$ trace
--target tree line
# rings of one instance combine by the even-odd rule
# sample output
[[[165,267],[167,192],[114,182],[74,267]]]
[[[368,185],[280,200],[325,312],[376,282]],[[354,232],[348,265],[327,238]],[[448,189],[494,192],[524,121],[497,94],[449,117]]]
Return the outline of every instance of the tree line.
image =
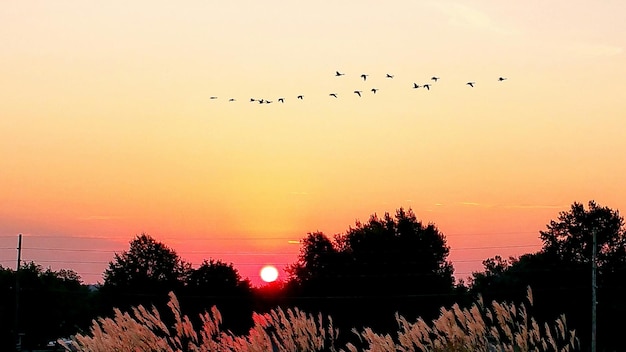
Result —
[[[78,275],[70,270],[53,271],[28,262],[18,271],[0,266],[0,349],[10,351],[15,345],[16,334],[21,332],[24,346],[32,348],[54,339],[88,329],[93,318],[112,315],[114,307],[124,311],[141,304],[147,307],[165,308],[171,291],[180,299],[182,312],[192,318],[216,305],[222,315],[224,328],[243,334],[252,326],[252,312],[261,313],[277,307],[296,307],[304,311],[332,316],[343,337],[349,339],[351,329],[369,327],[380,332],[396,330],[395,312],[409,319],[423,318],[426,322],[438,317],[441,307],[470,305],[480,293],[486,302],[493,300],[515,302],[523,301],[529,287],[533,289],[534,303],[532,314],[540,321],[552,321],[564,313],[567,319],[568,328],[576,330],[583,347],[588,346],[591,336],[591,309],[592,303],[591,272],[595,238],[597,277],[597,338],[599,350],[618,349],[621,345],[619,333],[626,325],[621,318],[626,311],[626,233],[623,219],[617,211],[590,201],[587,207],[576,202],[538,233],[543,245],[539,251],[509,258],[497,256],[483,260],[484,271],[474,272],[468,282],[456,282],[445,235],[433,223],[423,224],[411,210],[399,209],[393,214],[373,215],[365,222],[358,222],[344,233],[332,236],[319,232],[309,233],[302,240],[298,260],[287,268],[288,279],[257,288],[239,274],[232,264],[216,259],[205,260],[199,267],[193,268],[168,246],[146,234],[141,234],[132,239],[128,250],[114,255],[103,275],[103,284],[97,287],[85,286]],[[19,278],[20,292],[16,294],[16,283]],[[19,295],[19,312],[14,306]]]

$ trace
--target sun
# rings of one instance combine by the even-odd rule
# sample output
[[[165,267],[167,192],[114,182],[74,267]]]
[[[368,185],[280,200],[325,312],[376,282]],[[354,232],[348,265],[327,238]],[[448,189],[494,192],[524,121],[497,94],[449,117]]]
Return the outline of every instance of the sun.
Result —
[[[278,278],[278,271],[275,266],[269,265],[265,265],[260,271],[260,275],[262,280],[268,283],[273,282]]]

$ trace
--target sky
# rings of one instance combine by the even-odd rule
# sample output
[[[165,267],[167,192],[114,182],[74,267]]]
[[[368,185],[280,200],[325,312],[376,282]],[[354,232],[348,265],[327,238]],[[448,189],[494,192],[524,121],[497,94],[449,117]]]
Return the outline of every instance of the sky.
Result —
[[[310,232],[321,231],[330,236],[343,233],[360,220],[409,207],[423,223],[434,223],[446,237],[458,279],[482,269],[482,260],[497,255],[509,257],[540,249],[539,231],[575,202],[595,201],[618,211],[625,207],[626,103],[626,1],[416,1],[283,1],[120,1],[3,1],[0,13],[0,266],[15,268],[17,235],[23,233],[22,258],[53,269],[74,268],[86,283],[101,282],[106,264],[138,234],[145,233],[173,248],[184,259],[197,265],[210,257],[232,263],[242,276],[259,285],[259,269],[266,264],[276,265],[285,279],[283,268],[297,260],[299,241]],[[251,103],[250,99],[272,100],[272,104]],[[430,89],[411,87],[429,83]]]

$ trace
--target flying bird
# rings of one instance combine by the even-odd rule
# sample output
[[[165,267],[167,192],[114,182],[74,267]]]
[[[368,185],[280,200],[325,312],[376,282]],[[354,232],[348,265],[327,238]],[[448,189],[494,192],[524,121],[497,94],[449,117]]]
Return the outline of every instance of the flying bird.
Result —
[[[430,84],[424,84],[422,87],[426,88],[428,91],[430,88]]]
[[[341,73],[338,71],[336,71],[335,76],[340,76],[345,75],[345,73]]]
[[[217,97],[215,96],[211,96],[210,99],[217,99]]]
[[[431,80],[435,81],[436,83],[439,78],[439,77],[434,76],[430,78],[432,79]]]
[[[336,98],[337,98],[337,95],[335,93],[331,93],[328,95]]]
[[[357,90],[355,90],[354,93],[356,93],[360,98],[361,96],[361,91]]]
[[[303,97],[302,95],[298,95],[297,98],[297,99],[301,99],[302,101]]]
[[[230,102],[236,101],[235,100],[234,98],[230,98],[229,101]]]
[[[279,97],[278,102],[284,103],[284,98],[280,98]]]
[[[413,88],[415,89],[420,87],[418,84],[414,83],[413,84]]]
[[[260,99],[259,101],[258,99],[259,104],[262,104],[266,101],[264,99]]]
[[[364,82],[365,81],[368,75],[366,74],[361,74],[360,77],[363,78]]]
[[[378,89],[376,88],[372,88],[371,91],[375,94],[376,93]]]
[[[386,76],[386,78],[393,78],[394,76],[390,74],[387,73]]]
[[[254,102],[257,100],[254,98],[250,98],[250,102]]]
[[[507,79],[508,78],[502,77],[500,77],[499,76],[498,81],[503,81]]]
[[[466,84],[470,86],[470,87],[474,87],[475,82],[467,82]]]

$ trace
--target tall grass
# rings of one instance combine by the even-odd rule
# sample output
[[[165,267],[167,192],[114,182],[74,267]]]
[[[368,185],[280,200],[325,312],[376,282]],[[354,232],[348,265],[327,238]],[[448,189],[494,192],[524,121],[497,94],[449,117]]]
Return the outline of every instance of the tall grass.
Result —
[[[490,307],[485,306],[480,296],[470,308],[462,309],[456,304],[449,309],[441,308],[441,315],[429,325],[421,319],[411,323],[396,313],[399,330],[395,339],[389,335],[380,335],[368,328],[359,331],[353,330],[368,347],[363,351],[377,352],[382,351],[457,351],[461,352],[478,351],[494,352],[499,351],[513,352],[532,351],[574,351],[580,349],[579,342],[574,330],[568,332],[565,315],[561,315],[551,328],[546,322],[542,327],[529,315],[525,304],[501,303],[493,301]],[[528,303],[532,306],[532,291],[528,287],[527,296]],[[359,351],[351,343],[345,347],[351,352]]]
[[[412,351],[573,351],[579,349],[575,332],[567,330],[565,316],[559,317],[552,326],[545,323],[542,328],[533,318],[528,316],[526,305],[494,302],[487,308],[480,297],[471,307],[462,310],[457,304],[448,309],[442,307],[440,316],[429,324],[421,319],[411,323],[396,313],[399,329],[396,336],[378,334],[365,326],[362,330],[352,329],[360,342],[360,349],[350,342],[340,348],[337,342],[339,331],[334,327],[330,316],[324,319],[321,314],[314,316],[301,311],[297,308],[289,309],[276,308],[265,314],[253,314],[253,326],[244,337],[220,329],[222,319],[220,313],[215,307],[201,315],[202,326],[195,328],[187,316],[181,315],[180,305],[174,294],[170,293],[169,307],[174,315],[174,324],[168,327],[154,307],[149,311],[142,306],[134,307],[131,312],[114,311],[113,317],[95,319],[88,333],[75,335],[68,350],[97,352],[134,351],[221,351],[238,352],[285,351],[300,352],[305,351],[370,352],[395,351],[407,352]],[[532,306],[532,293],[529,287],[527,297]]]

